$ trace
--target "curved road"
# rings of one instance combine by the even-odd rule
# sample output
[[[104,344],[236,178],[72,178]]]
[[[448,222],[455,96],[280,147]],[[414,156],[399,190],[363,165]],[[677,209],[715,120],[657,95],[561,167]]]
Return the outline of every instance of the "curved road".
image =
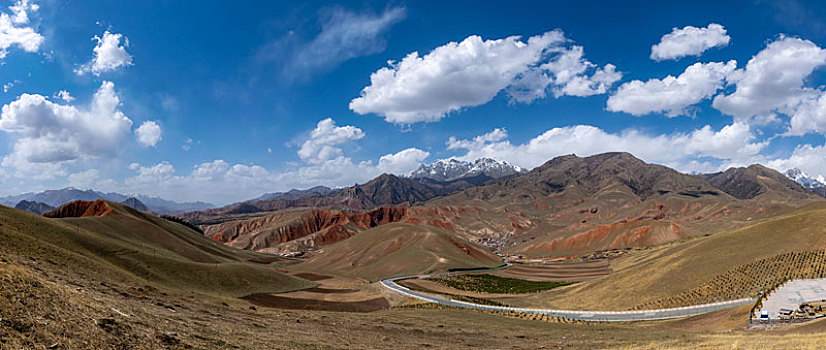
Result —
[[[588,311],[520,308],[514,307],[485,305],[450,299],[445,297],[428,295],[409,289],[394,282],[405,279],[435,277],[477,271],[488,271],[492,269],[480,269],[478,270],[469,270],[428,275],[405,276],[385,279],[380,282],[383,286],[391,290],[407,296],[429,302],[455,307],[480,310],[514,312],[544,315],[574,320],[598,322],[621,322],[659,320],[687,317],[754,303],[755,299],[747,298],[707,304],[665,309],[625,311]],[[499,268],[511,266],[507,264]]]

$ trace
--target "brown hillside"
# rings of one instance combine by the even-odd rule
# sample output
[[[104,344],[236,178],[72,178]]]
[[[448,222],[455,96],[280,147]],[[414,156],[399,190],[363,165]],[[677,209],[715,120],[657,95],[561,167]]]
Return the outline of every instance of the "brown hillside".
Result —
[[[325,248],[308,261],[291,267],[298,271],[311,271],[336,274],[341,276],[363,278],[373,281],[388,277],[416,274],[439,272],[452,268],[485,267],[502,265],[502,260],[484,249],[456,237],[451,233],[442,229],[426,225],[415,225],[403,223],[392,223],[367,230],[345,240]]]
[[[438,220],[450,225],[444,227],[471,241],[490,245],[505,252],[535,256],[575,256],[598,250],[656,245],[693,236],[711,234],[748,225],[760,220],[784,213],[815,199],[813,195],[801,195],[796,187],[787,184],[770,171],[762,171],[755,177],[771,186],[766,195],[741,201],[700,177],[683,174],[663,166],[646,163],[627,153],[607,153],[583,158],[570,155],[555,158],[526,174],[490,182],[484,186],[470,188],[458,193],[429,201],[424,207],[447,215],[428,214],[418,209],[412,217],[427,220]]]
[[[730,168],[723,172],[703,175],[701,176],[712,184],[734,197],[740,199],[750,199],[759,197],[766,199],[814,199],[815,195],[781,173],[765,167],[761,165],[756,164],[748,167]]]

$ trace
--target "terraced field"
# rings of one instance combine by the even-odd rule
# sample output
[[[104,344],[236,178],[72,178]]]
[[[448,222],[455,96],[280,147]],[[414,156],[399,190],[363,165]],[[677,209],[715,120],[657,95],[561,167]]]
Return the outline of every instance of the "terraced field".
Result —
[[[826,250],[815,250],[817,251],[793,252],[782,253],[770,258],[762,259],[753,263],[742,265],[732,269],[695,288],[671,297],[639,305],[635,309],[663,308],[714,302],[753,296],[759,291],[764,291],[772,289],[777,285],[792,279],[806,279],[826,277]]]

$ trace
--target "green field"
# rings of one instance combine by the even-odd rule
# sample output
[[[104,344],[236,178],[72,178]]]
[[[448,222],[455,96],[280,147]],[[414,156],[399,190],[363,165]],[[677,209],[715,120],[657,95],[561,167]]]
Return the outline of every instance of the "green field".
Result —
[[[534,293],[572,284],[575,282],[551,282],[545,281],[541,282],[510,278],[501,277],[488,274],[483,274],[479,275],[462,275],[433,278],[428,279],[449,287],[466,291],[482,293],[509,294],[513,294]]]

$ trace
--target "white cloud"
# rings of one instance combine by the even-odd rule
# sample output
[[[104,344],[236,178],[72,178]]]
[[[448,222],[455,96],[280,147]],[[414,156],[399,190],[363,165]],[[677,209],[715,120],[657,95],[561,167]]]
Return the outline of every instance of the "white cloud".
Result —
[[[766,165],[782,172],[794,168],[798,168],[809,174],[816,175],[822,175],[826,174],[826,145],[817,146],[813,146],[809,144],[805,144],[797,146],[788,158],[778,158],[768,161]]]
[[[26,0],[18,0],[13,6],[9,7],[12,11],[12,16],[4,12],[0,14],[0,58],[4,58],[13,45],[27,52],[37,52],[44,39],[42,35],[38,33],[31,26],[24,26],[29,23],[29,13],[38,11],[39,6]]]
[[[63,165],[74,160],[110,157],[118,153],[122,147],[131,127],[132,121],[119,110],[120,101],[111,82],[104,81],[93,97],[89,106],[81,108],[71,105],[64,105],[53,103],[43,96],[35,94],[23,94],[16,100],[3,106],[0,118],[0,130],[19,136],[13,147],[12,153],[3,158],[2,165],[16,168],[20,171],[34,173],[47,178],[59,173]]]
[[[163,161],[153,166],[146,167],[136,163],[133,163],[129,165],[130,170],[134,170],[138,173],[136,176],[125,179],[124,183],[128,186],[152,185],[157,184],[173,178],[175,174],[175,170],[173,165],[167,161]]]
[[[71,174],[68,177],[69,182],[70,186],[83,189],[88,188],[92,188],[95,181],[99,175],[99,171],[95,169],[88,169],[88,170]]]
[[[336,146],[363,138],[364,134],[362,130],[353,126],[346,126],[338,127],[332,118],[327,118],[318,122],[315,129],[311,131],[310,138],[304,142],[298,152],[299,157],[307,163],[316,164],[343,156],[342,149]]]
[[[74,101],[75,99],[68,91],[64,90],[60,90],[55,96],[65,102],[70,103]]]
[[[116,33],[110,33],[108,30],[103,33],[103,37],[96,36],[92,39],[98,42],[93,49],[94,57],[91,61],[83,65],[74,71],[77,75],[82,75],[90,72],[97,76],[104,72],[112,71],[119,68],[132,65],[132,56],[125,50],[129,45],[129,41],[122,34]],[[123,44],[120,43],[123,38]]]
[[[712,23],[704,28],[699,28],[691,26],[687,26],[683,28],[673,28],[672,32],[663,36],[658,44],[652,46],[651,59],[659,61],[664,60],[672,60],[687,56],[698,56],[710,48],[727,46],[730,41],[730,37],[726,33],[726,29],[721,25]]]
[[[14,2],[16,3],[8,8],[12,11],[12,22],[16,24],[25,24],[29,22],[28,12],[35,12],[39,10],[39,5],[29,1],[30,0],[21,0]]]
[[[551,129],[523,144],[513,145],[507,138],[507,132],[503,129],[496,129],[490,133],[478,136],[470,140],[461,140],[451,137],[447,143],[449,149],[466,151],[460,158],[466,160],[472,160],[482,157],[489,157],[506,161],[529,169],[539,165],[556,156],[573,153],[582,157],[607,152],[624,151],[635,155],[646,161],[664,164],[686,171],[705,171],[714,170],[715,165],[708,164],[702,158],[714,158],[719,163],[747,161],[755,158],[768,142],[754,142],[755,138],[746,123],[735,123],[715,132],[710,126],[695,130],[690,133],[678,133],[667,135],[648,135],[639,131],[630,129],[619,133],[609,133],[597,127],[586,125],[568,126]]]
[[[225,203],[253,198],[267,192],[284,191],[295,188],[307,188],[319,185],[338,187],[364,183],[383,173],[406,174],[414,170],[430,153],[414,148],[410,148],[394,153],[383,155],[376,164],[372,161],[354,161],[337,146],[363,138],[364,134],[359,128],[352,126],[338,126],[329,118],[320,121],[297,152],[304,163],[292,165],[282,171],[275,172],[254,164],[233,164],[221,159],[195,165],[189,174],[177,174],[173,165],[168,162],[161,162],[148,167],[134,162],[128,167],[137,174],[124,180],[122,184],[112,182],[107,185],[109,190],[144,193],[182,200],[205,200],[217,203]]]
[[[152,121],[144,121],[135,131],[136,136],[139,143],[147,147],[154,147],[161,139],[161,128],[156,122]]]
[[[321,10],[321,32],[310,41],[302,43],[296,43],[295,32],[290,32],[288,36],[263,48],[259,54],[259,58],[281,60],[286,53],[288,58],[283,67],[282,74],[285,78],[303,80],[314,74],[333,69],[343,62],[358,57],[367,56],[384,51],[386,44],[383,34],[406,17],[406,9],[402,7],[396,7],[388,8],[380,14],[366,13],[357,13],[338,7]]]
[[[788,114],[803,100],[818,95],[820,91],[804,87],[804,79],[817,68],[826,64],[826,52],[811,41],[781,35],[778,39],[768,44],[766,48],[750,59],[745,68],[736,70],[728,76],[728,83],[736,85],[736,89],[732,94],[715,96],[713,106],[722,112],[738,119],[756,119],[772,120],[776,112]]]
[[[418,168],[424,159],[428,157],[431,153],[415,148],[409,148],[393,154],[388,154],[381,157],[378,163],[378,168],[381,172],[395,174],[407,174]]]
[[[359,114],[374,113],[383,116],[387,122],[403,124],[438,121],[451,112],[487,103],[505,89],[513,102],[528,102],[545,97],[546,90],[550,87],[555,96],[567,95],[584,96],[602,93],[621,76],[612,65],[607,65],[602,69],[582,58],[582,48],[576,45],[569,49],[565,47],[567,42],[561,30],[554,30],[522,41],[518,35],[496,40],[484,40],[478,36],[470,36],[458,43],[452,42],[436,48],[424,56],[419,56],[418,52],[412,52],[399,62],[389,62],[389,67],[384,67],[371,74],[371,84],[362,90],[361,95],[350,102],[350,109]],[[591,76],[586,75],[587,70],[597,70]]]
[[[635,80],[622,84],[612,96],[607,100],[607,111],[624,112],[637,116],[661,112],[670,117],[687,114],[687,108],[701,101],[709,98],[724,86],[725,79],[736,67],[736,61],[732,60],[727,63],[718,62],[706,63],[696,63],[688,67],[683,73],[676,77],[670,75],[662,79],[650,79],[646,82]]]

